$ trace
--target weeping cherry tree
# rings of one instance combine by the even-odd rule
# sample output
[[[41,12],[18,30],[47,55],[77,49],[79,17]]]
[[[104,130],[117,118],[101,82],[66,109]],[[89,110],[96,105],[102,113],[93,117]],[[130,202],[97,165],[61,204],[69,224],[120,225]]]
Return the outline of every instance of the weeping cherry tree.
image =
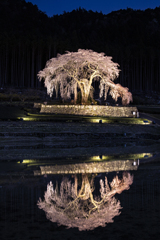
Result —
[[[92,86],[93,81],[99,81],[100,83],[99,87],[100,89],[99,95],[100,99],[104,94],[104,99],[106,100],[108,91],[112,97],[116,102],[120,96],[122,99],[122,104],[125,105],[129,104],[132,99],[132,94],[128,90],[128,88],[123,87],[119,84],[115,84],[113,81],[119,76],[120,69],[118,64],[113,62],[111,57],[105,56],[105,53],[98,53],[91,50],[87,50],[79,49],[78,52],[67,52],[62,55],[58,54],[56,58],[48,60],[44,69],[38,73],[38,77],[40,81],[44,78],[44,84],[47,89],[47,93],[52,96],[55,89],[56,97],[58,97],[59,88],[62,99],[66,100],[71,98],[71,94],[74,94],[74,104],[77,100],[77,92],[79,88],[81,93],[82,99],[82,104],[87,103],[89,95],[92,99],[93,97],[94,88]]]

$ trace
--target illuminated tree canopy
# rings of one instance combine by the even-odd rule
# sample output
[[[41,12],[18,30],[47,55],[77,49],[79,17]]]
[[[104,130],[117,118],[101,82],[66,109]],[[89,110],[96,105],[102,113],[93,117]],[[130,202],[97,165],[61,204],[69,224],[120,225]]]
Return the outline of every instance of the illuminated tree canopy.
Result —
[[[114,217],[120,214],[119,210],[121,209],[120,202],[113,197],[116,193],[120,193],[124,190],[128,190],[133,182],[133,177],[129,173],[123,174],[123,178],[120,180],[117,175],[109,185],[108,182],[107,177],[105,177],[105,181],[100,180],[100,196],[93,196],[94,186],[94,179],[93,175],[90,181],[88,174],[82,174],[82,183],[80,189],[78,189],[78,180],[75,174],[75,182],[73,183],[66,178],[62,180],[60,187],[60,192],[57,187],[55,190],[51,181],[47,186],[47,190],[44,195],[44,201],[40,198],[37,204],[39,208],[44,210],[46,213],[46,217],[53,222],[57,222],[59,226],[60,225],[64,225],[70,228],[76,227],[80,230],[91,230],[99,226],[105,227],[106,223],[113,222]]]
[[[87,103],[89,95],[93,98],[94,87],[93,89],[92,85],[93,81],[100,81],[99,89],[100,87],[99,95],[101,98],[104,94],[104,98],[106,101],[108,90],[109,93],[115,101],[121,96],[123,105],[129,104],[132,99],[132,94],[128,90],[128,88],[123,87],[119,84],[115,84],[113,81],[118,77],[120,72],[118,64],[113,62],[111,57],[105,56],[105,53],[98,53],[91,50],[87,50],[79,49],[78,52],[67,52],[62,55],[58,54],[56,58],[48,60],[44,69],[38,73],[38,77],[40,81],[44,78],[44,84],[47,89],[47,93],[52,97],[54,89],[56,92],[56,97],[60,88],[60,96],[65,100],[71,98],[71,94],[74,94],[74,101],[76,104],[77,98],[77,92],[79,88],[81,93],[82,99],[82,104]]]

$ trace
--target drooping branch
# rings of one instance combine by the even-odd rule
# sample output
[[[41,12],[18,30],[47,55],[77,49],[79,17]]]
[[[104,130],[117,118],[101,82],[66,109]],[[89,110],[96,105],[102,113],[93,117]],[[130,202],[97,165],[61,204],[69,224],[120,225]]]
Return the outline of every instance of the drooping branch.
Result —
[[[128,92],[128,88],[124,88],[119,84],[114,84],[113,82],[119,75],[120,70],[118,64],[113,62],[111,57],[105,56],[105,53],[96,53],[91,50],[87,50],[79,49],[78,52],[66,52],[66,54],[60,55],[60,54],[55,58],[50,59],[46,64],[46,66],[43,70],[38,73],[38,77],[40,81],[43,79],[45,80],[45,85],[47,88],[47,93],[52,97],[54,89],[57,93],[57,86],[60,86],[60,93],[62,98],[71,98],[71,94],[74,93],[75,97],[74,101],[76,104],[77,94],[77,88],[79,88],[81,92],[82,98],[82,103],[86,103],[88,99],[92,87],[92,83],[95,79],[100,81],[100,97],[104,96],[106,100],[107,94],[110,87],[110,93],[114,100],[117,101],[118,97],[122,97],[122,104],[128,104],[132,99],[132,94]]]
[[[39,199],[37,205],[46,212],[47,218],[54,222],[65,225],[69,227],[77,227],[81,230],[86,230],[93,229],[99,226],[105,226],[106,223],[113,221],[113,217],[120,214],[119,211],[121,207],[119,202],[113,197],[116,193],[120,194],[123,190],[127,190],[133,182],[133,177],[128,172],[127,175],[123,173],[123,178],[120,180],[117,175],[112,181],[109,186],[107,178],[105,176],[105,181],[100,180],[100,196],[95,198],[93,194],[93,183],[94,177],[92,177],[91,182],[86,174],[82,174],[82,182],[80,190],[78,191],[78,184],[77,176],[75,176],[75,183],[71,185],[71,181],[65,179],[61,182],[60,191],[59,193],[57,188],[54,189],[51,181],[47,186],[47,190],[44,195],[44,200]]]

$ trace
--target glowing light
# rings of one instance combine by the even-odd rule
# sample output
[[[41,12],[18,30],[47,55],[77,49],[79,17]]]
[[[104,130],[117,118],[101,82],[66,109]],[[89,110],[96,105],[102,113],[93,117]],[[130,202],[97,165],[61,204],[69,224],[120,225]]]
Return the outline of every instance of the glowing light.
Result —
[[[146,126],[146,124],[150,124],[148,120],[144,120],[143,122]]]
[[[29,164],[33,164],[37,163],[37,161],[32,159],[31,160],[29,159],[23,159],[25,160],[21,160],[16,163]]]
[[[114,122],[118,123],[131,124],[137,124],[142,125],[146,124],[144,125],[152,124],[152,121],[139,118],[126,118],[116,117],[96,118],[92,117],[94,118],[86,119],[87,122],[96,123],[100,123],[102,120],[102,123],[116,123]]]
[[[120,156],[119,159],[123,159],[123,160],[127,158],[128,159],[134,159],[134,160],[138,159],[139,161],[139,159],[152,157],[154,155],[151,153],[140,153],[136,154],[130,154],[126,156],[124,155]]]
[[[144,158],[148,158],[153,156],[153,154],[149,153],[144,153],[142,154]]]
[[[36,121],[37,119],[36,118],[26,117],[18,117],[18,120],[29,121]]]
[[[134,160],[133,165],[136,166],[137,164],[136,160],[135,162]]]
[[[94,156],[90,157],[90,160],[93,161],[103,161],[101,160],[105,161],[103,160],[109,160],[110,159],[109,156],[100,155],[98,156]]]
[[[95,118],[87,120],[92,123],[108,123],[109,121],[110,120],[102,119],[104,120],[97,118],[93,119]]]

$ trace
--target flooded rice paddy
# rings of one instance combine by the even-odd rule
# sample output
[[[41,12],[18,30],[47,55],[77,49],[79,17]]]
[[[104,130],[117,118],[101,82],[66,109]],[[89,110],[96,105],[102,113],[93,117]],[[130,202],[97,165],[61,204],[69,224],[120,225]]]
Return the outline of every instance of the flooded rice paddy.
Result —
[[[14,122],[10,121],[6,122],[1,121],[0,126],[0,230],[1,239],[10,239],[14,240],[21,239],[94,239],[156,239],[160,232],[159,224],[160,220],[160,126],[152,125],[130,125],[82,123],[30,122],[19,121]],[[52,192],[52,201],[45,204],[40,209],[38,204],[40,198],[44,201],[44,195],[51,182],[53,185],[53,190],[57,188],[59,194],[55,201],[55,193]],[[65,187],[64,182],[68,186],[64,192],[67,196],[66,199],[62,193],[62,183]],[[102,191],[102,182],[109,185],[108,190]],[[129,176],[133,176],[133,180],[129,182]],[[112,182],[114,179],[118,179],[117,184]]]

